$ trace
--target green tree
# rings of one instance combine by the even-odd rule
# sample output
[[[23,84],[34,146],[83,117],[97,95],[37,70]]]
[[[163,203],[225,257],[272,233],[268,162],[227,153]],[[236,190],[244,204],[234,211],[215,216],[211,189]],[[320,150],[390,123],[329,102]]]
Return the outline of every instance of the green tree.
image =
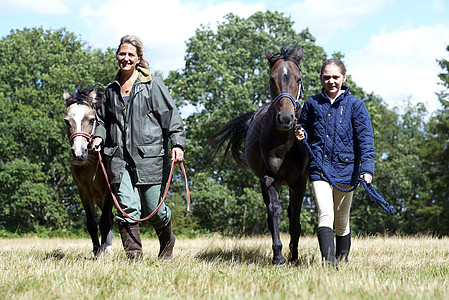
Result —
[[[363,188],[359,187],[355,192],[352,213],[353,233],[371,233],[398,232],[412,234],[417,233],[415,214],[412,204],[419,196],[419,189],[424,183],[422,176],[422,162],[420,158],[420,152],[422,141],[424,137],[424,121],[426,114],[426,110],[423,104],[413,105],[409,101],[405,102],[404,107],[391,110],[387,108],[381,99],[371,94],[364,99],[370,114],[373,127],[375,144],[375,174],[373,185],[381,196],[395,209],[395,216],[390,216],[374,202]],[[403,110],[402,115],[397,111]]]
[[[426,127],[426,136],[422,155],[422,159],[425,163],[425,174],[428,179],[427,184],[421,192],[420,198],[415,201],[416,215],[420,231],[424,232],[428,232],[439,235],[449,235],[449,189],[448,185],[449,179],[449,81],[449,62],[446,58],[437,61],[444,72],[438,75],[445,90],[438,94],[442,108],[437,111],[430,119]],[[449,45],[446,50],[449,51]]]
[[[28,230],[38,225],[53,226],[69,226],[72,222],[84,224],[84,218],[79,216],[81,212],[79,199],[70,174],[69,149],[63,119],[65,107],[62,95],[63,88],[72,91],[78,86],[91,87],[97,83],[106,84],[116,69],[113,52],[109,49],[104,53],[99,50],[93,50],[71,33],[64,30],[44,30],[40,27],[14,31],[0,41],[0,130],[0,227]]]

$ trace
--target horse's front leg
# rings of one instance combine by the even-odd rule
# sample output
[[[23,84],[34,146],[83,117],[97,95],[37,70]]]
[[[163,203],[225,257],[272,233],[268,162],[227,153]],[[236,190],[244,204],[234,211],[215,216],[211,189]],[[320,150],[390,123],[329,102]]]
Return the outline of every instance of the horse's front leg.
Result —
[[[282,255],[282,243],[280,239],[279,224],[282,208],[279,202],[279,194],[280,184],[271,177],[266,175],[261,183],[262,187],[262,192],[265,204],[267,208],[268,216],[268,225],[271,232],[272,238],[273,259],[272,263],[278,265],[283,264],[287,261]]]
[[[300,216],[303,199],[305,193],[306,185],[306,181],[307,177],[303,176],[298,183],[294,186],[290,188],[290,200],[288,208],[289,226],[289,231],[291,239],[289,245],[291,256],[290,261],[294,262],[298,260],[298,250],[299,238],[301,234]]]

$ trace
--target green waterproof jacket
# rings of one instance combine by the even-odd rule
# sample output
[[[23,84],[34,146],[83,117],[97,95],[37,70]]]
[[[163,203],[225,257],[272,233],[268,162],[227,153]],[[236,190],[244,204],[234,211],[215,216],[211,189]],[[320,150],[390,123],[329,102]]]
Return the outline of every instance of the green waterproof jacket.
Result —
[[[107,87],[104,92],[102,108],[98,111],[98,124],[94,136],[103,138],[103,150],[106,157],[109,180],[112,183],[121,183],[124,169],[128,167],[135,179],[137,185],[160,184],[166,182],[169,172],[170,165],[169,161],[168,140],[170,140],[171,147],[179,147],[184,148],[186,138],[181,117],[166,87],[161,79],[155,76],[151,76],[150,72],[146,69],[138,67],[139,76],[132,87],[129,99],[126,104],[121,95],[119,80],[119,73]]]

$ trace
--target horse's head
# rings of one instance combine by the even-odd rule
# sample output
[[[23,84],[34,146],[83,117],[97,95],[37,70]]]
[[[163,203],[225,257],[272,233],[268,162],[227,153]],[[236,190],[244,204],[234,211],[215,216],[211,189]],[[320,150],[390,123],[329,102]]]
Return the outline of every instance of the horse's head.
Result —
[[[272,54],[267,50],[265,50],[270,67],[269,80],[269,87],[272,100],[272,104],[275,108],[276,114],[276,123],[278,128],[283,131],[286,131],[294,128],[296,118],[296,114],[300,107],[298,100],[302,97],[303,84],[302,81],[301,70],[299,66],[300,61],[303,55],[303,46],[299,47],[297,43],[290,48],[288,43],[281,48],[280,53]]]
[[[101,94],[96,86],[94,89],[84,89],[76,91],[72,97],[67,91],[63,91],[63,95],[67,109],[64,119],[66,126],[67,132],[71,146],[71,152],[73,164],[78,165],[82,165],[87,162],[88,152],[91,149],[90,144],[92,136],[95,130],[96,122],[96,109],[101,103]]]

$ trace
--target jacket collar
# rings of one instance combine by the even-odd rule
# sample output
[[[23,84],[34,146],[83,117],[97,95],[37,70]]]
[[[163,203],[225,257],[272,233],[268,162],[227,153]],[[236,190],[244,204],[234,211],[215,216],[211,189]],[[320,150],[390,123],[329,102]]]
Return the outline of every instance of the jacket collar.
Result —
[[[137,66],[137,70],[139,73],[138,75],[140,82],[144,83],[149,82],[152,80],[152,77],[149,70],[143,67],[139,66]],[[119,83],[120,76],[121,70],[119,70],[110,84],[111,84],[115,82]]]
[[[337,99],[335,99],[334,103],[338,102],[345,98],[349,93],[349,88],[347,86],[343,85],[342,85],[341,89],[344,90],[344,93],[340,95]],[[322,97],[328,101],[333,104],[331,101],[330,97],[327,94],[323,86],[322,90],[322,94],[321,92]]]

